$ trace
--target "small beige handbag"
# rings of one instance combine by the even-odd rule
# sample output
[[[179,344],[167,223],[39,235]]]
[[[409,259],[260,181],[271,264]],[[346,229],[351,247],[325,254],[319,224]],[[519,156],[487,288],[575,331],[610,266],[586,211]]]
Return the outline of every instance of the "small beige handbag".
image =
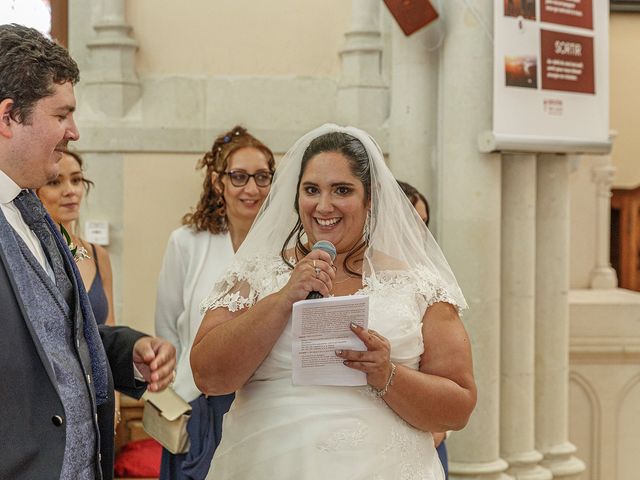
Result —
[[[146,392],[142,397],[145,401],[143,412],[143,424],[144,430],[170,452],[174,454],[186,453],[191,445],[187,430],[187,425],[191,412],[191,406],[176,393],[172,388],[168,387],[163,392]]]

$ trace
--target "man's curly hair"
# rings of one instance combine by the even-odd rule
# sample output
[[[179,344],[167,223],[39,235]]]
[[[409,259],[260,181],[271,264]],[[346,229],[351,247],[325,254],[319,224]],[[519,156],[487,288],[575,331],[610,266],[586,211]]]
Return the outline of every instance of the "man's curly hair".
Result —
[[[79,80],[79,70],[77,64],[70,56],[66,49],[46,37],[35,29],[15,24],[0,25],[0,102],[10,98],[14,102],[10,114],[12,119],[29,125],[31,112],[36,102],[43,98],[53,94],[53,83],[62,84],[69,82],[76,84]]]

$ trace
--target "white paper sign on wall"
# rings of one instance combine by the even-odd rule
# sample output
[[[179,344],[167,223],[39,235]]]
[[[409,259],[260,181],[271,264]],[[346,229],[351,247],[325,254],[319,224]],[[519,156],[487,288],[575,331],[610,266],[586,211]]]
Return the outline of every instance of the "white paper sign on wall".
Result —
[[[103,246],[109,245],[109,225],[108,221],[100,220],[89,220],[85,222],[84,237],[88,242]]]

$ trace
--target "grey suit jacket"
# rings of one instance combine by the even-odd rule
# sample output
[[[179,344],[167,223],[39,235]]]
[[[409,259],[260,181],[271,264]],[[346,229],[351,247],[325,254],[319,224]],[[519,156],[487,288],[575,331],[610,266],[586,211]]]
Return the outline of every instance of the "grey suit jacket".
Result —
[[[59,478],[65,446],[65,427],[59,424],[59,417],[64,418],[64,411],[46,355],[27,317],[2,248],[0,248],[0,436],[2,443],[0,450],[0,479],[12,479],[47,480]],[[102,476],[107,480],[113,479],[114,435],[114,401],[113,386],[127,394],[136,397],[141,396],[146,386],[134,380],[132,353],[134,342],[144,335],[126,327],[99,326],[99,331],[108,359],[110,368],[108,401],[97,408],[100,439]],[[88,299],[80,277],[75,281],[81,303],[88,305]],[[6,220],[0,211],[0,221],[6,227]],[[65,258],[69,261],[70,255],[65,252]]]

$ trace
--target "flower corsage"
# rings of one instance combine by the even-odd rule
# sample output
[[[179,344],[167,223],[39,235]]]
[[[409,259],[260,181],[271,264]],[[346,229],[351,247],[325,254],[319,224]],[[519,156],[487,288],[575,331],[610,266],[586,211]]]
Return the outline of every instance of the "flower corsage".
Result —
[[[82,246],[77,246],[73,243],[70,235],[62,224],[60,224],[61,233],[62,233],[64,237],[68,247],[72,254],[76,263],[82,260],[91,258],[88,253],[86,249]]]

